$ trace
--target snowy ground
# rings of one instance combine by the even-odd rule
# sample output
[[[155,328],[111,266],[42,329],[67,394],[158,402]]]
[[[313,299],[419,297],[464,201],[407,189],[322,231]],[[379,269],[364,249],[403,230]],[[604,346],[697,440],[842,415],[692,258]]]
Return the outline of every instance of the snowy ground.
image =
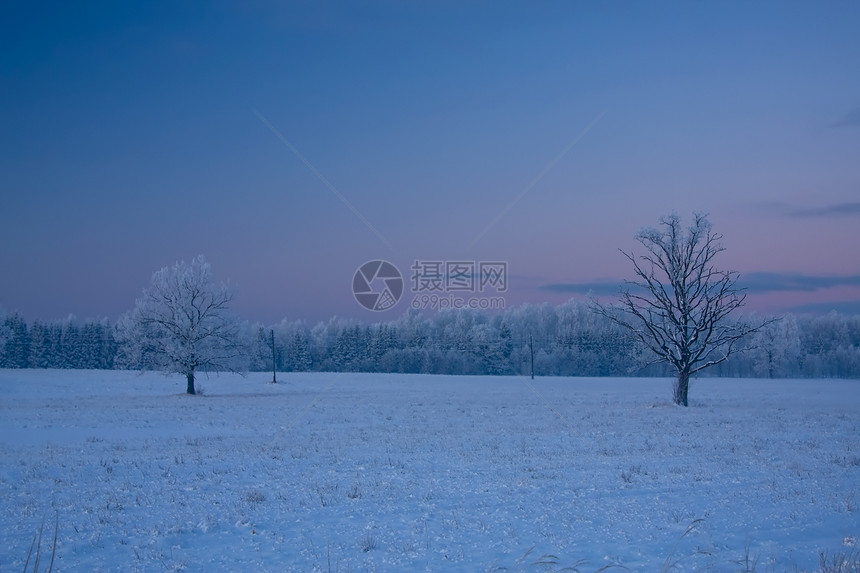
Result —
[[[641,379],[516,378],[335,374],[284,374],[279,385],[268,384],[266,374],[201,378],[205,397],[184,396],[184,379],[113,371],[5,371],[0,374],[0,571],[21,571],[33,536],[45,518],[46,539],[52,537],[55,514],[60,518],[56,571],[444,571],[527,570],[540,559],[590,572],[615,563],[633,571],[816,571],[820,552],[850,553],[860,533],[860,387],[858,380],[695,380],[688,410],[671,406],[669,380]]]

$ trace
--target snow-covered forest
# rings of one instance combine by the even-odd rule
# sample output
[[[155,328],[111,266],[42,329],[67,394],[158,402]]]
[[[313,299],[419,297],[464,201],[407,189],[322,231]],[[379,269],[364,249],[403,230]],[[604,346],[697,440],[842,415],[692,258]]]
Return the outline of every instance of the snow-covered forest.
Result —
[[[370,323],[336,317],[315,325],[286,320],[274,325],[242,324],[246,363],[238,367],[252,371],[272,370],[271,336],[274,332],[276,367],[280,372],[327,371],[498,375],[528,373],[531,367],[530,339],[533,346],[536,375],[585,376],[660,376],[669,374],[664,365],[640,367],[646,361],[641,348],[622,330],[581,303],[572,300],[562,305],[524,305],[493,314],[470,310],[451,310],[428,315],[410,310],[393,321]],[[752,336],[753,350],[735,356],[705,373],[712,376],[786,378],[791,377],[860,377],[860,317],[833,313],[821,316],[787,315]],[[17,314],[0,315],[0,368],[135,368],[142,365],[123,362],[114,324],[107,320],[79,321],[73,317],[54,322],[31,321]]]

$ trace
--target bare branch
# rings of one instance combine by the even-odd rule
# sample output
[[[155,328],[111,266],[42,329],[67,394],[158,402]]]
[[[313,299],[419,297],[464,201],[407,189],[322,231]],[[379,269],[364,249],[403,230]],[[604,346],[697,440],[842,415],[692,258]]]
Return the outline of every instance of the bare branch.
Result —
[[[194,374],[198,369],[240,371],[247,353],[239,341],[237,320],[229,314],[229,306],[235,295],[227,285],[215,283],[208,263],[201,255],[190,263],[178,262],[172,267],[166,267],[154,273],[149,287],[145,289],[134,309],[120,320],[119,333],[130,362],[136,366],[159,368],[167,372],[183,374],[188,378],[188,392],[193,393]]]
[[[593,299],[591,309],[626,329],[658,358],[673,365],[679,375],[675,396],[685,406],[689,376],[724,361],[732,354],[747,349],[738,343],[767,324],[748,325],[734,322],[731,315],[745,304],[746,294],[736,284],[738,272],[717,270],[712,262],[724,249],[721,243],[723,236],[713,232],[707,214],[695,213],[692,224],[686,229],[682,229],[680,216],[673,213],[660,219],[658,229],[651,228],[640,231],[635,238],[645,249],[647,254],[637,256],[630,252],[620,251],[632,263],[635,280],[626,281],[617,305],[605,306]]]

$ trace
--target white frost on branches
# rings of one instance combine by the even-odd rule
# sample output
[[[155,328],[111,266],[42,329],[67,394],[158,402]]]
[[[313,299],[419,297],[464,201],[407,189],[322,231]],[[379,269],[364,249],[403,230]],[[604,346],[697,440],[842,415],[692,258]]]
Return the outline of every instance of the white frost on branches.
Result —
[[[593,308],[600,314],[625,328],[653,353],[655,362],[668,362],[678,373],[673,397],[676,404],[687,406],[689,378],[702,370],[722,363],[734,353],[748,349],[741,344],[744,339],[765,326],[768,322],[753,325],[733,319],[732,314],[744,305],[746,294],[736,284],[738,272],[717,270],[712,262],[724,249],[721,243],[722,235],[713,232],[706,214],[695,214],[693,223],[685,230],[678,215],[674,213],[660,219],[660,229],[647,228],[636,235],[636,239],[646,250],[646,254],[638,256],[621,251],[633,266],[636,279],[627,281],[617,306],[605,306],[594,301]]]
[[[238,322],[228,311],[235,294],[233,289],[224,283],[216,284],[209,265],[201,254],[189,263],[181,261],[154,273],[150,284],[136,302],[135,308],[120,319],[118,326],[118,336],[122,344],[122,359],[127,366],[144,369],[160,369],[167,373],[177,373],[186,376],[188,393],[194,394],[194,376],[197,371],[240,371],[247,360],[247,352],[240,340]]]

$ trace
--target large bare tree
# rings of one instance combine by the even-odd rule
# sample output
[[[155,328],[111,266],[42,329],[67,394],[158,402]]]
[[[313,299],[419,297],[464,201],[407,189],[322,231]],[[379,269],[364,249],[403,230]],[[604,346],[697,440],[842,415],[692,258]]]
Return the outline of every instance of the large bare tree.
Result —
[[[177,373],[186,376],[186,393],[195,394],[195,373],[199,370],[240,370],[248,352],[240,342],[238,322],[228,311],[235,293],[228,285],[215,283],[210,266],[201,254],[189,263],[181,261],[170,267],[165,267],[153,274],[150,286],[144,289],[133,310],[122,317],[117,325],[125,362],[131,366],[142,368],[157,368],[169,373]]]
[[[660,219],[660,227],[643,229],[635,237],[648,253],[636,256],[633,252],[620,251],[632,263],[636,279],[626,281],[616,305],[604,305],[593,300],[592,309],[628,330],[652,352],[655,362],[667,362],[675,369],[677,378],[674,387],[674,404],[687,406],[690,377],[704,369],[723,362],[734,352],[743,349],[741,340],[764,325],[750,325],[736,319],[730,315],[744,305],[746,294],[736,284],[738,272],[718,270],[713,263],[716,256],[723,251],[722,235],[713,232],[707,215],[695,214],[691,225],[684,230],[680,217],[674,213]]]

